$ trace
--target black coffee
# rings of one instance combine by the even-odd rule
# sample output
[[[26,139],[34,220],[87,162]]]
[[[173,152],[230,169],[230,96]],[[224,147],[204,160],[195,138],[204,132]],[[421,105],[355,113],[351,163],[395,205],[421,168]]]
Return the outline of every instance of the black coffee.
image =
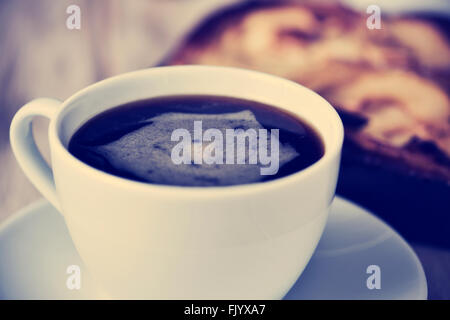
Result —
[[[280,178],[304,169],[319,160],[324,152],[322,141],[312,128],[298,118],[275,107],[247,100],[216,96],[194,96],[170,96],[133,102],[110,109],[92,118],[79,128],[70,140],[69,151],[77,158],[93,167],[108,173],[125,178],[155,184],[186,186],[224,186],[263,182]]]

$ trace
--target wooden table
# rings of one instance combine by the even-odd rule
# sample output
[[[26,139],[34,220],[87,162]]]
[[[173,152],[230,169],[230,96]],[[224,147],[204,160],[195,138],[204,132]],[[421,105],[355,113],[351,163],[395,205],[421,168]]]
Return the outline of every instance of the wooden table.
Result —
[[[30,1],[26,0],[5,0],[0,2],[0,204],[0,223],[20,208],[42,197],[28,181],[16,163],[11,152],[8,140],[9,124],[14,113],[26,102],[36,97],[47,96],[63,100],[83,87],[106,77],[124,72],[147,67],[156,64],[164,55],[202,15],[218,4],[211,0],[183,1],[170,0],[138,1],[128,1],[112,0],[108,1],[66,0],[53,1],[49,0]],[[428,280],[430,299],[450,299],[450,250],[430,247],[425,245],[412,245],[423,263]],[[81,9],[81,30],[66,29],[66,8],[72,4],[78,4]],[[40,119],[35,122],[34,131],[39,146],[48,159],[48,147],[46,139],[47,123]],[[231,0],[220,3],[236,1]]]

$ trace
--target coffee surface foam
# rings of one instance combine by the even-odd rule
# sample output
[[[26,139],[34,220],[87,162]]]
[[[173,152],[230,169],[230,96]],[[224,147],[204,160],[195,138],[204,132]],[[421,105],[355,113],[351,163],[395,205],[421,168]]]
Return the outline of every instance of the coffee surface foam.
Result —
[[[309,125],[295,115],[277,107],[253,101],[230,97],[201,95],[182,95],[158,97],[134,101],[107,110],[86,121],[71,137],[68,148],[70,153],[88,165],[107,173],[127,179],[154,184],[207,187],[266,182],[293,174],[311,165],[322,157],[324,150],[321,138]]]
[[[156,181],[162,184],[186,186],[222,186],[256,182],[260,181],[265,177],[261,175],[260,168],[267,166],[261,164],[259,160],[256,164],[249,164],[249,148],[255,148],[255,145],[250,145],[247,139],[235,139],[234,163],[226,163],[226,152],[225,143],[227,129],[245,131],[249,129],[259,130],[264,128],[257,120],[254,114],[248,110],[238,112],[218,114],[167,113],[143,120],[146,124],[139,128],[124,135],[118,139],[107,144],[88,147],[91,151],[101,156],[111,165],[119,170],[128,172],[144,181],[152,182]],[[192,140],[192,159],[195,154],[195,150],[203,151],[205,147],[216,141],[195,140],[194,127],[194,121],[201,121],[203,133],[209,129],[217,129],[223,134],[223,164],[194,164],[175,164],[171,157],[173,149],[180,141],[171,141],[172,133],[178,129],[185,129],[190,133]],[[281,167],[299,154],[291,145],[279,143],[279,166]],[[237,164],[237,150],[245,150],[245,164]],[[267,135],[267,147],[270,155],[270,131]],[[201,144],[201,148],[194,148],[194,144]],[[258,134],[257,142],[261,137]]]

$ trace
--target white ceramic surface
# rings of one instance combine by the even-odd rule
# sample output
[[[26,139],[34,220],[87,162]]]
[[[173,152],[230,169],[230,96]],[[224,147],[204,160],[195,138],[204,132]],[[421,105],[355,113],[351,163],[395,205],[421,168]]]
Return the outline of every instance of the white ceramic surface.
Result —
[[[307,264],[321,236],[335,189],[343,139],[343,128],[339,116],[330,104],[314,92],[293,82],[263,73],[233,68],[194,66],[178,66],[146,69],[110,78],[83,89],[64,102],[43,98],[32,101],[18,111],[11,124],[11,147],[24,172],[49,201],[63,214],[71,237],[84,262],[95,277],[115,297],[193,299],[197,298],[274,299],[283,297]],[[221,95],[257,101],[285,109],[309,122],[321,135],[325,149],[324,156],[311,166],[294,174],[270,182],[224,187],[177,187],[147,184],[117,177],[95,169],[73,157],[66,149],[71,136],[86,120],[107,109],[132,101],[159,96],[188,94]],[[36,115],[50,118],[49,135],[52,169],[50,169],[40,155],[33,141],[30,124]]]
[[[302,275],[288,293],[285,299],[426,299],[427,295],[426,279],[421,264],[412,250],[392,229],[366,211],[343,199],[335,198],[324,233],[316,251]],[[96,284],[85,268],[73,244],[63,219],[47,201],[43,200],[24,208],[20,213],[13,214],[13,218],[0,226],[0,299],[106,299],[110,296]],[[66,286],[67,277],[66,270],[68,265],[78,265],[81,269],[81,290],[68,290]],[[367,266],[373,264],[380,266],[381,272],[381,290],[367,290],[366,280],[370,275],[366,273]],[[269,285],[262,279],[262,286]]]

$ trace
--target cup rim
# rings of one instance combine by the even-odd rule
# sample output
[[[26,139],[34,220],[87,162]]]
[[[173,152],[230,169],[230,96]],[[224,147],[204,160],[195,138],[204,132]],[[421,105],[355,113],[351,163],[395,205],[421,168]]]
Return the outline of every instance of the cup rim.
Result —
[[[164,66],[147,68],[121,74],[96,82],[78,91],[64,101],[55,117],[50,121],[49,130],[50,145],[68,163],[92,177],[92,179],[101,179],[109,184],[134,190],[159,192],[163,191],[172,193],[179,197],[203,196],[206,192],[209,196],[221,196],[227,194],[244,194],[262,191],[266,191],[280,187],[290,185],[298,180],[313,174],[325,167],[330,162],[340,155],[344,137],[344,130],[342,122],[337,112],[327,100],[314,91],[288,79],[257,71],[234,67],[191,65],[182,65],[178,66]],[[241,73],[243,77],[248,76],[261,77],[278,82],[282,85],[294,86],[305,91],[326,107],[328,114],[334,124],[333,129],[336,141],[329,149],[325,148],[323,156],[308,167],[283,177],[268,181],[225,186],[204,187],[200,186],[182,186],[147,183],[133,180],[111,174],[90,166],[72,155],[62,142],[58,129],[62,120],[68,113],[64,111],[70,107],[72,103],[81,97],[94,91],[99,87],[114,81],[120,81],[126,78],[131,78],[145,73],[162,72],[168,70],[193,71],[200,70],[214,72],[228,71]],[[322,139],[325,139],[320,131],[312,122],[311,124],[318,132]]]

